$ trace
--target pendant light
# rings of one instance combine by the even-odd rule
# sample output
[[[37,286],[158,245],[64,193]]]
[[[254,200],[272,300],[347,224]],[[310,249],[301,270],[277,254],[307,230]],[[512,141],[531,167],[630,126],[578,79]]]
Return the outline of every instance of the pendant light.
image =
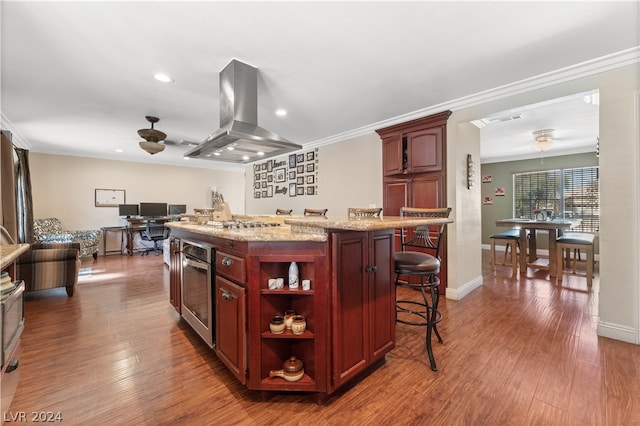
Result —
[[[162,141],[166,139],[167,135],[159,130],[154,129],[154,124],[158,122],[159,118],[151,116],[145,116],[146,120],[151,123],[151,129],[142,129],[138,130],[138,135],[145,140],[139,142],[140,147],[147,152],[152,155],[161,152],[165,149],[165,145],[160,143]]]

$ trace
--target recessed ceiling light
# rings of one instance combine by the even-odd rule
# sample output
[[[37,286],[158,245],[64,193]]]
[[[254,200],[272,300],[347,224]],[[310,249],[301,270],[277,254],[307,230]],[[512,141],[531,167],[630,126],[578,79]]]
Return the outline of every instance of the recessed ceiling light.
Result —
[[[227,146],[226,149],[230,151],[234,150],[234,147],[232,146]]]
[[[258,154],[256,155],[260,156],[264,156],[265,154],[264,152],[260,151],[256,153]]]
[[[279,109],[275,111],[278,116],[285,116],[287,115],[287,111],[284,109]]]
[[[125,150],[119,148],[114,150],[119,153],[123,153],[124,151]]]
[[[247,160],[249,160],[249,156],[245,155],[241,158],[246,161]]]
[[[218,156],[222,155],[219,153],[221,152],[214,152],[214,154],[212,155]]]
[[[162,73],[156,73],[155,75],[154,73],[154,78],[160,82],[169,83],[174,81],[171,77],[166,74]]]

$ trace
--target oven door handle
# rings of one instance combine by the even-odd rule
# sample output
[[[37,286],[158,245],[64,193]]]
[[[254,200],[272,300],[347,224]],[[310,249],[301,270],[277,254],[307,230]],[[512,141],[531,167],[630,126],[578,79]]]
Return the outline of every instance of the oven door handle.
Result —
[[[209,270],[209,265],[206,263],[195,261],[185,257],[183,266],[192,267],[198,269],[205,270]]]

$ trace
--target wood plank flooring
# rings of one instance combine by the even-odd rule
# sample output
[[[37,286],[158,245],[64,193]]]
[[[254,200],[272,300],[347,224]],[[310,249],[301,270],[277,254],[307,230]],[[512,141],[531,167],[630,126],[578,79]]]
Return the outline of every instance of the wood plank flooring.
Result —
[[[397,324],[397,345],[381,368],[319,406],[304,394],[277,394],[267,401],[239,384],[212,352],[178,316],[168,302],[168,271],[160,256],[112,256],[82,261],[91,273],[82,277],[74,296],[68,299],[63,289],[31,294],[25,304],[26,326],[22,339],[21,379],[11,407],[11,412],[60,412],[66,425],[415,425],[628,425],[640,423],[640,347],[596,336],[598,278],[589,292],[584,278],[566,277],[560,289],[546,280],[547,274],[530,270],[528,278],[512,278],[508,265],[490,272],[485,251],[484,285],[460,301],[442,299],[441,308],[444,318],[439,327],[445,344],[433,343],[439,372],[432,372],[424,349],[424,329]]]

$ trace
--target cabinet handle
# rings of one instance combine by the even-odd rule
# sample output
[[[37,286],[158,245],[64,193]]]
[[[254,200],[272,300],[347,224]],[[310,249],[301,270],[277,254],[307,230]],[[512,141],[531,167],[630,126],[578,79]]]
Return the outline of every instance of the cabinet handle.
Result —
[[[233,262],[233,260],[231,258],[227,257],[223,257],[222,262],[221,260],[222,265],[227,266],[227,267],[232,266]]]
[[[370,266],[366,268],[366,272],[369,273],[373,273],[377,272],[377,266],[373,265],[375,266]]]
[[[228,247],[232,248],[234,247],[234,243],[232,241],[228,241],[227,243]]]
[[[232,293],[227,292],[226,290],[222,290],[222,299],[225,301],[231,301],[233,298],[231,294]]]

